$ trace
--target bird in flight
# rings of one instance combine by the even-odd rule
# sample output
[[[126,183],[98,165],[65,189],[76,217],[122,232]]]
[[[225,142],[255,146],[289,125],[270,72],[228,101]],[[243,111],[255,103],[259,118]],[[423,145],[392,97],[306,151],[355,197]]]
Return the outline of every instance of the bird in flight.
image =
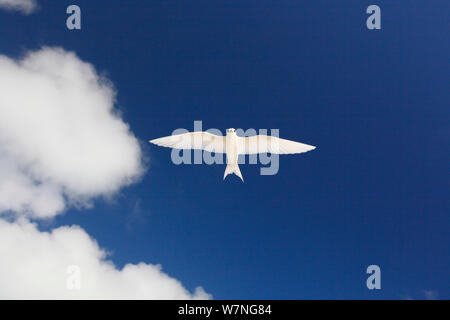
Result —
[[[225,153],[227,158],[227,164],[223,179],[228,175],[234,173],[243,181],[244,181],[238,165],[238,155],[249,155],[262,153],[285,154],[292,154],[303,153],[314,149],[317,147],[297,142],[279,138],[274,136],[260,135],[245,137],[237,136],[234,128],[226,129],[226,136],[221,136],[202,131],[191,132],[168,136],[148,141],[159,146],[177,149],[196,149],[219,153]]]

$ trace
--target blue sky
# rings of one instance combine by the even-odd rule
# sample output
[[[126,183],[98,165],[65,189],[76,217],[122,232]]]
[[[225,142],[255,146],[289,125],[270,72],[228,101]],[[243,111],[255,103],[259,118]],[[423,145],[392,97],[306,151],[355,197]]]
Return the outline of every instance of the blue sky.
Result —
[[[40,1],[39,11],[29,16],[0,12],[0,53],[13,57],[46,46],[59,46],[75,52],[113,82],[117,92],[117,107],[142,145],[147,161],[147,172],[140,182],[124,189],[112,200],[98,200],[91,210],[71,209],[50,222],[39,222],[42,230],[63,225],[79,224],[105,248],[114,253],[111,258],[118,266],[142,261],[161,264],[165,272],[179,280],[191,291],[199,284],[216,299],[423,299],[425,290],[433,291],[441,298],[449,298],[449,148],[449,80],[448,1],[376,1],[381,8],[382,30],[368,30],[365,25],[368,2],[296,1],[145,1],[96,1]],[[304,154],[280,156],[280,171],[275,176],[259,176],[260,165],[241,165],[244,184],[234,175],[222,181],[224,165],[174,165],[170,160],[170,150],[147,144],[147,140],[169,135],[176,128],[193,129],[194,120],[202,120],[204,128],[280,129],[281,137],[317,146],[316,150]],[[82,11],[82,31],[70,31],[65,28],[66,9],[69,4],[78,4]],[[369,291],[366,287],[366,267],[372,264],[380,265],[382,290]]]

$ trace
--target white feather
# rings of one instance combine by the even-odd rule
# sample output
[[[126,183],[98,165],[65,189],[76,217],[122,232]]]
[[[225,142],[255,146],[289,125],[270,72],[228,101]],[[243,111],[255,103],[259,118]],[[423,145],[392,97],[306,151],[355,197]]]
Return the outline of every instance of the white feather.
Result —
[[[207,132],[190,132],[188,133],[168,136],[152,140],[149,142],[159,146],[168,147],[178,149],[198,149],[218,153],[225,153],[226,147],[226,137],[217,135],[211,134]]]
[[[303,153],[314,149],[317,147],[293,141],[279,138],[278,137],[262,135],[255,135],[257,136],[245,137],[239,137],[238,144],[239,142],[239,154],[254,154],[263,153],[286,154],[290,154]]]

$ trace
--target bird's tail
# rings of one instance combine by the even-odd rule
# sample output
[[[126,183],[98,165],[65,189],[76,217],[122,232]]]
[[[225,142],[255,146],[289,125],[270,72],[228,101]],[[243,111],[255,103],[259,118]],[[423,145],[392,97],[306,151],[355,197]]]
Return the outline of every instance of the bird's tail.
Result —
[[[235,173],[244,183],[244,180],[240,171],[238,164],[227,164],[227,166],[224,175],[223,179],[225,179],[227,175]]]

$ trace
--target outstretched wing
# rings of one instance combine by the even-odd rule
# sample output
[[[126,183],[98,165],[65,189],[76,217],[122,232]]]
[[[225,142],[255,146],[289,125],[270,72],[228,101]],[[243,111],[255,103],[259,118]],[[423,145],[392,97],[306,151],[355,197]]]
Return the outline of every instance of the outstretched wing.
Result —
[[[272,136],[260,135],[248,137],[239,137],[239,154],[254,154],[263,153],[286,154],[293,154],[306,152],[314,149],[317,147],[301,143]]]
[[[198,149],[207,151],[212,152],[221,153],[225,153],[226,137],[217,135],[211,134],[207,132],[190,132],[188,133],[173,135],[152,140],[148,141],[159,146],[168,147],[178,149]]]

